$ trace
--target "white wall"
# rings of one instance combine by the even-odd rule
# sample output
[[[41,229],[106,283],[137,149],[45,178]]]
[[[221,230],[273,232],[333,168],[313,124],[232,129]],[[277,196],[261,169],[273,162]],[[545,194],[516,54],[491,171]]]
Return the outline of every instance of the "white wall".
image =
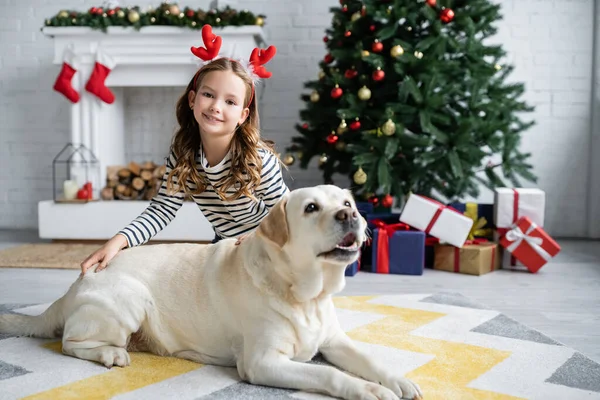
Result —
[[[594,25],[593,0],[502,0],[504,18],[496,41],[503,44],[516,68],[513,79],[524,82],[527,88],[526,99],[538,107],[533,117],[539,123],[523,137],[523,148],[533,152],[534,172],[539,176],[539,186],[547,192],[547,230],[558,236],[585,236],[588,232],[588,213],[593,196],[588,194],[590,176],[594,170],[596,180],[600,179],[599,164],[590,165],[592,106],[592,73]],[[37,227],[37,201],[52,197],[51,160],[69,138],[69,102],[51,89],[60,67],[51,64],[52,42],[38,31],[45,18],[62,9],[84,10],[101,2],[91,0],[2,0],[0,4],[0,186],[0,227]],[[278,46],[278,56],[268,64],[274,76],[267,81],[261,109],[264,136],[275,140],[281,150],[288,144],[303,105],[299,98],[305,81],[316,77],[319,61],[325,53],[322,37],[331,20],[329,8],[340,3],[336,0],[228,0],[238,9],[245,8],[268,16],[266,30],[269,43]],[[181,88],[134,88],[126,91],[128,123],[127,154],[131,160],[142,161],[150,159],[160,161],[165,154],[175,126],[173,109]],[[290,187],[321,183],[320,173],[314,168],[306,172],[292,166]],[[160,1],[122,1],[121,5],[158,5]],[[206,7],[206,2],[179,2],[180,6]],[[484,191],[481,200],[491,200],[491,194]]]

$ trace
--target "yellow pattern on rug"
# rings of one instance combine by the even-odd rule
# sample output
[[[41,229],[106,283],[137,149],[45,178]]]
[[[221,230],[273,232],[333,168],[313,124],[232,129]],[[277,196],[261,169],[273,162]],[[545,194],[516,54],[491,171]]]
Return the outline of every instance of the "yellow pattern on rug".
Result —
[[[106,400],[118,395],[132,391],[203,367],[203,364],[196,363],[191,361],[169,357],[162,357],[146,353],[135,353],[130,353],[131,365],[124,368],[114,367],[108,372],[88,378],[30,396],[24,398],[24,400],[44,400],[53,399],[68,400],[72,399],[101,400]],[[58,352],[62,352],[61,342],[53,342],[44,346]]]
[[[388,317],[347,332],[348,336],[354,340],[415,352],[434,354],[436,358],[406,375],[420,385],[428,399],[451,399],[470,400],[474,399],[499,400],[515,400],[520,398],[503,394],[469,388],[468,384],[510,356],[510,352],[502,351],[471,345],[438,340],[409,334],[414,330],[444,316],[442,313],[367,303],[375,296],[335,297],[334,302],[337,308],[380,314]]]

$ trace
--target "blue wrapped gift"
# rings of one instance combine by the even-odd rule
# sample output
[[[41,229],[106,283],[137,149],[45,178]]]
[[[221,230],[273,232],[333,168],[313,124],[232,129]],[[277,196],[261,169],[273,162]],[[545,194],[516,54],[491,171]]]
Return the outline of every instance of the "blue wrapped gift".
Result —
[[[347,266],[346,270],[345,271],[345,276],[355,276],[360,268],[360,257],[359,260],[358,260],[351,264]]]
[[[378,262],[379,238],[381,229],[378,228],[374,230],[372,245],[372,253],[371,272],[382,273],[410,275],[422,275],[424,270],[425,258],[425,233],[421,231],[407,230],[395,231],[389,239],[389,245],[388,250],[389,254],[388,263],[388,270],[386,273],[385,263]]]
[[[394,224],[399,222],[400,213],[392,213],[376,214],[370,213],[363,217],[367,220],[369,233],[371,236],[371,238],[363,248],[360,259],[361,261],[359,268],[367,271],[371,271],[372,263],[372,241],[375,228],[376,230],[376,225],[374,223],[375,220],[380,220],[388,224]]]
[[[374,212],[374,206],[372,203],[368,202],[356,202],[356,205],[358,212],[366,218],[366,215],[371,214]]]
[[[473,231],[474,237],[485,238],[492,240],[493,236],[494,206],[493,204],[481,204],[473,202],[454,202],[447,204],[451,207],[470,218],[474,220]]]

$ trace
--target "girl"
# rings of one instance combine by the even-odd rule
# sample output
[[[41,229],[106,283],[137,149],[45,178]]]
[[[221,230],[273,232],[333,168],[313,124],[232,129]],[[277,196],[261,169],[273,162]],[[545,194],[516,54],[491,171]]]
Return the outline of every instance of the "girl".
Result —
[[[206,25],[201,31],[207,49],[192,47],[192,52],[207,62],[193,77],[177,104],[176,111],[179,128],[173,139],[161,188],[146,210],[89,257],[81,264],[82,274],[97,263],[96,273],[103,270],[114,256],[122,249],[146,243],[173,220],[186,195],[192,198],[212,225],[215,232],[214,243],[223,238],[241,238],[256,228],[269,211],[289,189],[284,183],[278,158],[275,154],[272,144],[261,139],[259,129],[259,118],[254,91],[254,81],[257,77],[269,78],[271,74],[262,67],[275,53],[273,45],[264,52],[254,49],[248,67],[239,61],[223,57],[216,58],[221,44],[221,38],[212,34],[210,26]]]

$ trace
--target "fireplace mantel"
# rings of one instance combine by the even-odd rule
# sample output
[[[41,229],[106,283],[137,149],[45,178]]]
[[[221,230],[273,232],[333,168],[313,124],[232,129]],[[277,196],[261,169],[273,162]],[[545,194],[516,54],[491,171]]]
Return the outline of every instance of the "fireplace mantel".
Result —
[[[65,48],[71,48],[75,54],[74,67],[77,72],[72,80],[72,87],[80,93],[80,101],[74,105],[62,98],[69,105],[71,112],[70,130],[72,143],[80,143],[91,149],[100,162],[99,181],[93,184],[98,191],[106,184],[106,166],[125,165],[131,160],[125,160],[125,125],[126,115],[124,93],[127,87],[178,87],[185,88],[198,67],[198,59],[189,51],[192,46],[203,46],[201,31],[185,28],[162,26],[152,26],[139,29],[120,27],[110,27],[104,32],[85,27],[44,27],[42,33],[53,41],[54,50],[53,64],[62,65]],[[51,213],[74,214],[83,219],[81,226],[86,226],[104,213],[114,213],[119,204],[102,204],[107,203],[126,203],[122,201],[106,202],[101,201],[94,204],[53,204],[47,201],[39,204],[39,230],[41,238],[79,239],[87,236],[63,224],[57,224]],[[224,38],[220,54],[233,58],[248,59],[254,47],[267,47],[262,28],[258,26],[214,27],[212,32]],[[106,81],[106,86],[115,94],[115,102],[108,105],[84,89],[94,67],[96,50],[100,48],[114,60],[115,64]],[[100,218],[101,229],[96,228],[97,233],[92,235],[94,239],[107,239],[124,226],[105,226],[106,219]],[[198,221],[187,221],[202,228],[196,238],[201,241],[212,235],[212,228],[198,211]],[[188,232],[181,236],[176,229],[168,229],[168,237],[159,234],[158,240],[189,240],[195,237]],[[133,209],[123,204],[123,208]],[[144,202],[138,202],[137,208]]]
[[[133,28],[119,27],[109,27],[106,33],[86,27],[44,27],[43,33],[54,40],[54,64],[62,65],[64,49],[72,45],[77,56],[77,63],[93,67],[95,51],[100,47],[116,61],[116,66],[107,79],[107,87],[121,87],[186,86],[197,67],[197,59],[190,51],[191,46],[203,46],[200,30],[165,26],[142,27],[139,31]],[[261,26],[241,26],[233,27],[213,28],[213,32],[223,38],[221,53],[230,57],[249,59],[252,49],[257,46],[264,46],[265,40]]]

